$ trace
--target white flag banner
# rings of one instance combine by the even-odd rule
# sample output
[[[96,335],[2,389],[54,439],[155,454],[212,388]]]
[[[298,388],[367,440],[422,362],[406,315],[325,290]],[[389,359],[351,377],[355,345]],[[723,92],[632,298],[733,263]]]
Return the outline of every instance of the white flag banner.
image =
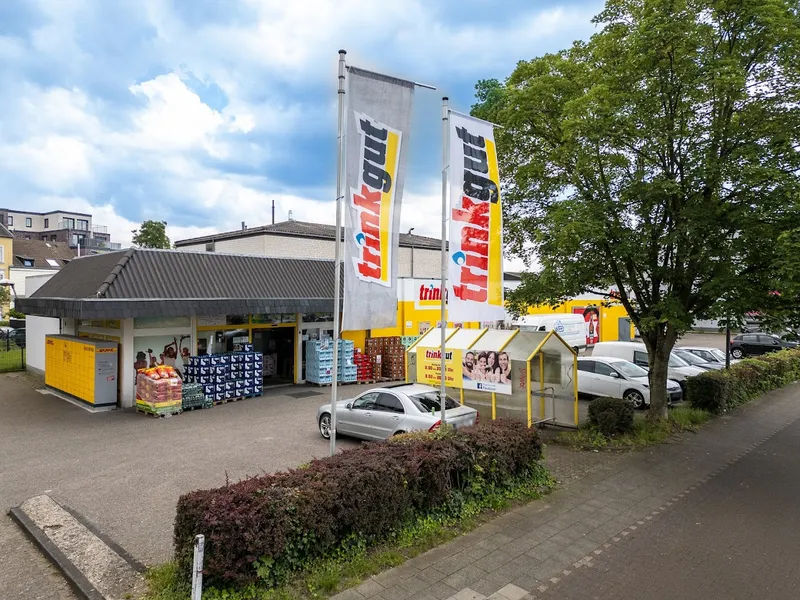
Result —
[[[342,330],[346,331],[393,327],[397,325],[397,304],[398,300],[397,271],[401,205],[414,90],[414,83],[355,68],[348,67],[347,101],[345,217],[344,300]]]
[[[449,144],[450,222],[448,260],[448,320],[452,322],[478,322],[504,319],[503,276],[502,209],[500,196],[498,164],[492,124],[452,111],[450,115]]]

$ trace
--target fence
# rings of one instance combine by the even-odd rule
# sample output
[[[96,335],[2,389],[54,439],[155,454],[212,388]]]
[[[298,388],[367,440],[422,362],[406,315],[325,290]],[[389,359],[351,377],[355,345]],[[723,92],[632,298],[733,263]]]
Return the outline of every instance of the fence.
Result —
[[[10,336],[6,338],[0,338],[0,373],[4,372],[23,371],[26,367],[24,342],[21,346]]]

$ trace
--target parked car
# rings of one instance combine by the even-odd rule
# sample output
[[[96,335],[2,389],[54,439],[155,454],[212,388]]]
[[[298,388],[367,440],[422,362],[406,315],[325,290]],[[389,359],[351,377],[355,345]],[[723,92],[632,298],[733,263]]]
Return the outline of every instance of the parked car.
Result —
[[[385,439],[398,434],[414,431],[435,431],[441,426],[440,392],[437,388],[420,384],[399,384],[390,386],[371,389],[351,399],[337,402],[337,433],[368,440],[376,440]],[[448,396],[446,400],[446,423],[458,429],[477,424],[479,417],[478,412],[473,408],[462,405]],[[319,408],[317,414],[317,422],[321,435],[329,440],[331,429],[331,404],[326,404]]]
[[[592,357],[578,357],[578,389],[579,395],[592,398],[603,397],[623,398],[631,402],[635,409],[644,408],[650,404],[650,396],[648,376],[648,371],[626,360],[612,357]],[[667,386],[670,402],[676,402],[682,399],[683,393],[680,385],[676,381],[668,380]]]
[[[594,345],[592,357],[612,357],[625,359],[645,369],[649,369],[648,355],[645,343],[635,342],[600,342]],[[685,393],[685,381],[690,377],[706,371],[694,366],[690,366],[686,361],[674,355],[670,355],[668,366],[668,378],[678,382]]]
[[[724,363],[721,364],[715,361],[709,362],[698,356],[681,348],[674,348],[672,354],[688,363],[689,365],[698,367],[707,371],[724,369],[725,367]]]
[[[26,332],[25,328],[16,329],[4,326],[0,328],[0,342],[3,350],[10,350],[15,346],[21,348],[25,348],[26,338]]]
[[[706,363],[710,364],[715,363],[722,366],[719,368],[724,368],[726,363],[726,357],[725,352],[717,348],[692,346],[688,347],[681,346],[678,349],[684,352],[690,353],[698,357]],[[731,363],[732,365],[740,361],[732,358]]]
[[[795,348],[799,345],[795,342],[785,341],[774,335],[764,334],[742,334],[736,336],[731,342],[729,350],[732,357],[739,359],[749,356],[756,356],[785,349]]]

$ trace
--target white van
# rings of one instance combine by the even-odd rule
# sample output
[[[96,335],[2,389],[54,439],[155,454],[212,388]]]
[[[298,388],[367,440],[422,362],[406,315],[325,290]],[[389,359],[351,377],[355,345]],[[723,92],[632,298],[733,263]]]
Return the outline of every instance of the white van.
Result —
[[[640,342],[615,342],[600,342],[595,345],[592,351],[592,356],[621,358],[629,361],[645,369],[649,369],[648,354],[645,344]],[[685,391],[685,382],[688,377],[707,372],[703,369],[690,365],[675,355],[671,355],[668,364],[668,378],[678,382]]]
[[[524,315],[513,321],[512,327],[525,331],[549,332],[553,330],[577,352],[586,348],[586,324],[583,316],[579,314],[561,313],[554,313],[550,314],[542,314]]]

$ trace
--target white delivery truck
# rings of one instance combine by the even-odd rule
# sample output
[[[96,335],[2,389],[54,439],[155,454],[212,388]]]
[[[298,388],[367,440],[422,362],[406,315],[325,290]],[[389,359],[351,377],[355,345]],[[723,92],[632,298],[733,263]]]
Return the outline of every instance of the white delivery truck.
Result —
[[[586,349],[586,323],[583,316],[579,314],[560,313],[523,315],[512,322],[512,327],[524,331],[545,332],[553,330],[578,353],[582,349]]]

